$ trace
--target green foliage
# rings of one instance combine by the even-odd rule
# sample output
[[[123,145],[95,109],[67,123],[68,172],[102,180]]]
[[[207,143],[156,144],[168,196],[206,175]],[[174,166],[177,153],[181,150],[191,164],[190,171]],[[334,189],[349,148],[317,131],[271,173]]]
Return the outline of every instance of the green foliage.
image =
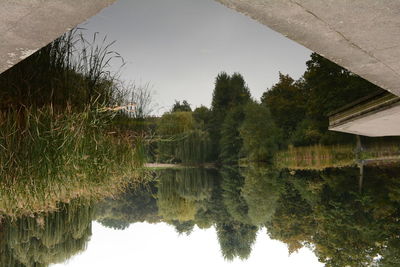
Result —
[[[239,129],[243,120],[245,116],[243,106],[238,106],[238,107],[231,109],[227,115],[221,127],[221,136],[219,142],[220,153],[219,156],[220,160],[225,164],[236,164],[240,157],[240,152],[242,148],[243,140],[239,132]]]
[[[282,183],[279,179],[279,172],[272,168],[262,168],[248,167],[243,173],[245,179],[241,194],[248,206],[248,216],[250,219],[252,225],[262,225],[271,220],[273,215],[274,215],[278,200],[282,192]]]
[[[157,127],[156,133],[161,139],[157,145],[158,149],[157,154],[158,160],[161,162],[174,162],[178,161],[176,154],[176,143],[184,139],[186,134],[190,131],[194,129],[194,121],[191,112],[175,112],[173,113],[166,113],[162,116],[158,122]]]
[[[236,222],[227,222],[216,225],[217,234],[221,249],[222,254],[224,258],[231,261],[236,257],[238,257],[243,260],[249,257],[258,232],[258,227],[251,225],[244,224]]]
[[[0,210],[10,216],[16,216],[54,207],[58,201],[67,201],[72,197],[93,197],[111,194],[130,180],[133,182],[140,157],[139,151],[130,144],[136,140],[130,136],[122,136],[116,137],[105,133],[112,115],[100,110],[87,110],[79,113],[67,110],[62,114],[58,114],[50,107],[38,109],[22,109],[0,114]]]
[[[279,82],[273,86],[263,94],[262,101],[271,111],[272,117],[276,124],[282,131],[286,143],[300,146],[318,144],[340,144],[353,142],[353,138],[349,135],[340,133],[333,133],[328,131],[328,121],[329,113],[360,98],[375,92],[382,90],[382,89],[374,85],[313,52],[310,59],[307,63],[307,69],[302,78],[296,81],[287,75],[280,74]]]
[[[357,168],[327,169],[321,172],[311,171],[302,171],[286,175],[286,191],[280,198],[273,219],[266,225],[271,238],[276,238],[287,243],[291,252],[296,250],[309,243],[322,263],[326,266],[386,266],[391,266],[398,261],[398,250],[396,233],[399,229],[398,223],[399,215],[398,167],[366,167],[363,188],[360,194],[358,182],[360,173]]]
[[[123,193],[114,198],[108,198],[96,204],[96,220],[100,222],[104,226],[116,229],[126,229],[131,223],[144,222],[154,223],[158,222],[162,219],[158,214],[158,209],[156,200],[154,196],[157,192],[154,182],[149,182],[148,184],[137,186],[130,185]]]
[[[222,132],[223,125],[226,119],[227,114],[231,112],[231,110],[239,108],[250,100],[250,94],[243,78],[240,74],[236,73],[230,76],[223,72],[217,76],[214,89],[211,107],[212,115],[212,119],[210,123],[210,135],[212,142],[213,151],[212,155],[215,160],[221,155],[222,148],[220,148],[221,141],[219,140],[225,135]]]
[[[182,103],[180,103],[180,101],[175,100],[175,103],[171,110],[171,112],[191,112],[192,110],[189,103],[185,100],[184,99]]]
[[[221,176],[222,180],[221,187],[223,191],[222,196],[223,203],[227,211],[232,219],[238,222],[245,224],[249,224],[250,220],[248,216],[248,205],[245,200],[242,194],[242,191],[245,181],[244,177],[240,173],[237,167],[233,166],[225,166],[221,171]]]
[[[194,128],[194,121],[191,112],[175,112],[173,113],[165,113],[158,122],[157,133],[162,136],[171,136],[181,134],[191,130]]]
[[[198,207],[197,202],[211,198],[211,192],[213,185],[213,181],[210,177],[206,175],[205,170],[197,169],[185,169],[181,170],[167,170],[162,173],[162,177],[157,185],[158,189],[157,196],[157,204],[159,208],[160,215],[167,221],[177,221],[184,222],[194,220]]]
[[[0,250],[1,251],[0,266],[47,266],[51,264],[60,263],[64,262],[72,256],[84,250],[91,235],[91,222],[93,214],[93,209],[88,205],[80,205],[80,203],[72,203],[67,205],[60,205],[60,211],[46,215],[42,215],[32,218],[28,217],[19,219],[14,221],[8,218],[3,221],[4,232]]]
[[[189,163],[193,164],[206,162],[209,157],[210,145],[210,140],[208,132],[205,131],[198,127],[198,126],[193,118],[192,112],[174,112],[172,113],[165,113],[158,122],[157,133],[161,140],[158,143],[158,160],[162,162],[176,162]]]
[[[208,132],[200,130],[194,130],[187,133],[185,137],[181,140],[177,142],[176,147],[175,154],[177,159],[184,163],[196,164],[203,163],[207,162],[211,148],[210,140]]]
[[[186,235],[190,235],[194,228],[195,224],[195,222],[193,221],[185,221],[183,222],[175,220],[169,223],[174,226],[176,231],[181,235],[181,234],[185,233]]]
[[[303,247],[303,244],[307,242],[315,229],[314,228],[316,223],[313,218],[312,210],[310,206],[293,187],[290,183],[286,183],[283,193],[279,199],[275,211],[274,215],[271,220],[266,223],[266,227],[270,238],[280,240],[287,244],[290,253],[294,252]]]
[[[254,162],[262,162],[271,161],[281,142],[281,131],[276,126],[267,107],[253,102],[251,102],[245,106],[244,110],[245,116],[244,120],[239,129],[240,135],[243,141],[242,154],[246,155],[248,160]]]
[[[209,129],[211,120],[212,118],[212,114],[211,110],[204,106],[200,106],[194,110],[192,114],[199,128],[208,129]]]
[[[118,54],[110,50],[113,44],[104,42],[98,45],[94,35],[93,44],[84,39],[82,34],[78,34],[77,30],[72,30],[54,41],[23,61],[6,71],[0,75],[0,109],[6,109],[10,107],[33,106],[40,107],[52,104],[54,108],[63,110],[67,105],[80,110],[85,109],[88,104],[114,105],[121,101],[122,96],[114,83],[115,77],[108,69],[111,61],[121,58]]]
[[[279,82],[277,83],[264,93],[261,99],[262,103],[271,111],[271,115],[268,116],[268,121],[272,118],[275,123],[282,131],[285,137],[288,138],[296,129],[299,122],[303,120],[306,114],[307,93],[303,88],[302,80],[295,81],[288,75],[279,74]]]

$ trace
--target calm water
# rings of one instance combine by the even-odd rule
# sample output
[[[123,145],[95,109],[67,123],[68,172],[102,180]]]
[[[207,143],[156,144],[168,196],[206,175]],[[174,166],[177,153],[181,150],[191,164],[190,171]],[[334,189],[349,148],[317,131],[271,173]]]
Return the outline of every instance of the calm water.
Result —
[[[4,217],[1,227],[0,252],[1,266],[48,266],[55,263],[65,264],[69,266],[107,266],[112,261],[117,266],[132,266],[138,264],[183,266],[189,264],[196,266],[215,263],[230,266],[314,266],[385,266],[400,266],[400,204],[400,166],[392,164],[385,166],[365,166],[361,177],[359,167],[329,168],[323,171],[311,170],[279,170],[272,167],[253,167],[241,168],[232,166],[219,169],[173,169],[158,171],[153,182],[127,190],[117,198],[97,203],[90,203],[78,200],[59,206],[59,212],[14,220]]]

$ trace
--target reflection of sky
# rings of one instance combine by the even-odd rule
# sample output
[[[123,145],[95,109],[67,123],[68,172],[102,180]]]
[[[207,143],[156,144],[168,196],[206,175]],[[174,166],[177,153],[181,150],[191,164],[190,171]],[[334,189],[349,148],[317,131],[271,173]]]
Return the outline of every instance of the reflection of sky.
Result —
[[[71,267],[106,266],[124,267],[133,266],[171,266],[198,267],[225,266],[234,267],[238,266],[305,267],[323,266],[317,259],[311,251],[305,248],[289,256],[286,245],[280,242],[269,239],[265,230],[260,231],[249,259],[245,261],[237,260],[230,262],[226,262],[221,255],[220,249],[214,228],[203,230],[196,228],[189,236],[177,234],[172,226],[162,223],[157,224],[137,223],[124,230],[115,230],[104,227],[98,223],[93,222],[93,235],[88,245],[87,251],[80,255],[75,256],[65,264],[53,265],[58,267],[65,266]]]
[[[309,58],[310,51],[305,48],[247,17],[211,0],[119,0],[117,3],[106,9],[87,23],[82,25],[91,32],[96,31],[108,36],[108,40],[118,40],[113,49],[120,53],[128,63],[122,75],[122,79],[145,83],[150,82],[157,93],[155,99],[164,110],[170,108],[175,99],[180,100],[187,99],[193,107],[210,104],[215,77],[221,71],[242,73],[249,86],[254,97],[258,99],[265,90],[278,80],[278,72],[287,73],[297,79],[302,75],[305,69],[305,61]]]

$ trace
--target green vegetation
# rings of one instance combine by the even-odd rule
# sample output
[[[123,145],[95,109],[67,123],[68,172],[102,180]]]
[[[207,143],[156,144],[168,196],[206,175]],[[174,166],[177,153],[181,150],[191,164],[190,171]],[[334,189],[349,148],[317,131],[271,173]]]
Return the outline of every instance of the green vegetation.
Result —
[[[301,169],[302,170],[322,170],[328,168],[338,168],[342,167],[355,166],[361,163],[366,164],[376,164],[380,165],[387,164],[392,164],[400,161],[399,144],[388,142],[383,143],[374,143],[364,146],[361,151],[358,151],[356,147],[351,145],[342,145],[328,146],[316,145],[304,147],[295,147],[291,146],[286,150],[277,152],[274,159],[274,165],[279,168],[287,168],[293,170]]]
[[[35,218],[25,217],[14,221],[7,217],[1,224],[0,258],[0,266],[50,266],[48,264],[61,263],[68,259],[74,255],[85,250],[91,235],[91,223],[93,216],[93,208],[86,204],[74,202],[69,204],[63,204],[58,207],[59,211],[47,215],[39,216]]]
[[[332,146],[313,145],[315,146],[301,147],[289,147],[288,150],[278,152],[275,157],[275,165],[281,168],[288,168],[293,170],[300,169],[307,169],[322,170],[331,167],[343,167],[356,165],[357,161],[355,147],[350,145]]]
[[[37,212],[48,210],[55,210],[58,201],[66,202],[77,197],[96,197],[108,196],[122,190],[125,185],[140,178],[137,168],[137,148],[131,148],[132,139],[128,136],[115,136],[108,134],[102,121],[104,114],[96,114],[92,111],[74,113],[66,111],[62,114],[56,114],[50,107],[39,109],[22,110],[18,112],[8,112],[2,120],[0,127],[0,145],[1,149],[0,160],[0,213],[10,216],[28,215]],[[19,125],[18,118],[21,114],[25,115],[23,125]]]
[[[328,114],[333,111],[353,101],[372,93],[382,90],[378,87],[313,52],[310,59],[307,63],[307,69],[302,78],[296,81],[287,75],[280,74],[279,82],[265,92],[261,100],[270,110],[273,118],[278,127],[283,131],[285,143],[297,146],[302,146],[318,144],[322,144],[326,145],[350,143],[354,142],[354,138],[349,134],[337,133],[328,131]]]
[[[156,131],[158,138],[156,154],[158,162],[171,163],[198,164],[206,163],[209,157],[210,145],[210,140],[208,132],[204,130],[204,126],[194,118],[192,112],[182,111],[176,111],[178,112],[165,113],[158,122]]]
[[[129,184],[143,181],[143,174],[139,172],[139,167],[143,164],[145,155],[143,144],[146,133],[139,128],[126,127],[118,122],[126,121],[135,122],[139,119],[121,111],[128,103],[129,97],[147,99],[146,90],[136,90],[128,92],[117,80],[115,75],[108,69],[111,61],[121,59],[118,54],[110,50],[112,43],[106,44],[104,39],[99,45],[95,35],[92,44],[84,39],[83,35],[74,30],[59,38],[25,60],[0,75],[0,217],[28,215],[57,209],[58,202],[68,202],[76,198],[96,199],[116,194]],[[139,103],[139,108],[143,111],[145,101]]]

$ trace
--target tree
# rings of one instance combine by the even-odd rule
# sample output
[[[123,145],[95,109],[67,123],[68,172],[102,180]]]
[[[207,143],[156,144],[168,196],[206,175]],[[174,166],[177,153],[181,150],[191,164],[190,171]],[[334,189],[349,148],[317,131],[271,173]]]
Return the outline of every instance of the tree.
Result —
[[[211,110],[204,106],[200,106],[194,110],[192,114],[199,128],[201,128],[207,130],[209,129],[212,116]]]
[[[243,106],[237,106],[229,111],[222,125],[220,130],[221,136],[219,142],[219,150],[220,148],[219,159],[225,164],[237,164],[240,157],[240,152],[242,148],[243,141],[239,131],[242,122],[245,116],[244,113]]]
[[[282,184],[279,178],[279,172],[271,167],[272,168],[260,168],[251,166],[244,170],[243,174],[245,178],[241,194],[248,206],[248,216],[253,225],[263,225],[271,220],[275,212],[278,200],[282,192]]]
[[[164,162],[175,162],[180,160],[177,156],[177,143],[183,140],[187,134],[194,129],[195,124],[191,112],[175,112],[171,113],[167,112],[162,116],[158,122],[156,134],[159,136],[157,156],[159,161]]]
[[[221,251],[225,259],[229,260],[233,260],[235,257],[239,257],[241,259],[247,259],[250,255],[252,249],[252,245],[254,244],[258,230],[258,227],[233,221],[234,222],[227,222],[220,224],[216,224],[216,228],[219,244],[220,242]]]
[[[171,112],[191,112],[192,110],[190,105],[185,99],[181,104],[180,101],[175,100],[175,104],[173,106],[171,110]]]
[[[211,105],[212,119],[210,125],[210,135],[212,143],[212,147],[214,148],[213,155],[214,159],[217,159],[220,154],[220,139],[223,135],[221,132],[223,124],[228,113],[233,109],[235,109],[247,103],[250,99],[250,94],[249,90],[246,85],[243,77],[239,73],[235,73],[231,76],[227,75],[224,71],[217,76],[213,93],[212,103]]]
[[[243,141],[242,154],[246,155],[248,160],[254,162],[262,162],[271,161],[275,152],[277,151],[280,146],[281,140],[281,132],[273,120],[269,110],[265,105],[261,105],[254,102],[249,102],[244,109],[244,120],[239,129],[240,135]]]
[[[277,126],[281,129],[285,138],[288,138],[295,130],[299,122],[300,122],[305,118],[307,101],[307,92],[303,89],[302,80],[296,81],[289,76],[279,73],[279,81],[262,95],[261,102],[270,110],[272,118]]]
[[[227,211],[232,219],[238,222],[245,224],[252,224],[248,216],[248,206],[242,194],[242,190],[244,185],[244,177],[240,174],[238,166],[224,166],[221,172],[221,176],[222,180],[221,187],[223,189],[222,193],[222,197],[223,203]]]

